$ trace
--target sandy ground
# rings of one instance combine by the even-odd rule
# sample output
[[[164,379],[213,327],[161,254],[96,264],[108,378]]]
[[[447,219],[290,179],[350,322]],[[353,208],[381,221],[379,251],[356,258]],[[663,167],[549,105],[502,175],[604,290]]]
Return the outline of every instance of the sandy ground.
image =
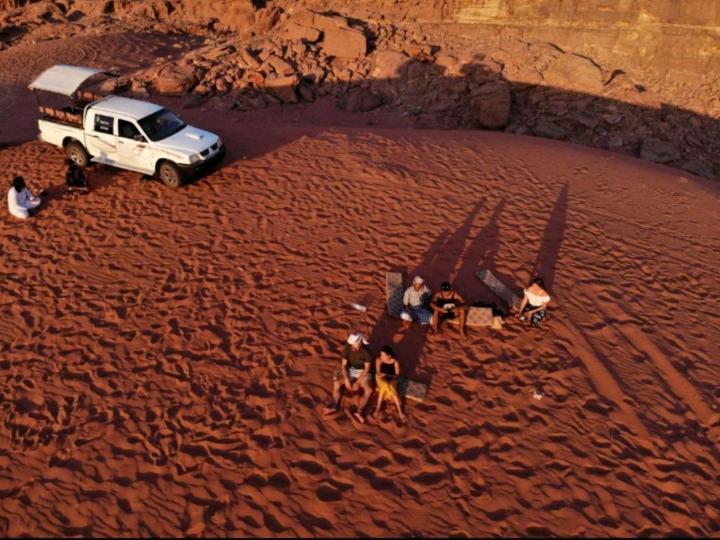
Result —
[[[0,148],[0,169],[24,174],[32,188],[50,187],[52,198],[36,219],[21,223],[5,215],[0,218],[0,251],[4,285],[0,291],[0,533],[7,535],[489,535],[717,535],[720,530],[719,476],[719,348],[717,270],[720,265],[719,186],[684,173],[584,147],[504,134],[350,127],[286,126],[275,110],[264,111],[265,124],[187,109],[189,120],[221,134],[232,151],[224,167],[193,185],[174,191],[130,173],[99,167],[93,172],[91,194],[61,194],[62,154],[37,141]],[[555,300],[547,325],[539,331],[509,323],[502,331],[470,330],[468,342],[458,342],[455,328],[433,338],[417,327],[404,331],[383,312],[385,270],[398,267],[426,276],[433,286],[449,276],[470,299],[492,299],[473,274],[480,267],[490,267],[516,287],[537,271],[545,277]],[[347,332],[358,329],[372,335],[374,348],[392,342],[406,371],[431,386],[425,403],[408,405],[409,424],[401,427],[389,405],[379,420],[358,426],[346,413],[327,423],[319,412],[330,396],[331,377]],[[369,304],[368,322],[348,305],[354,301]],[[531,396],[537,382],[547,394],[540,402]]]

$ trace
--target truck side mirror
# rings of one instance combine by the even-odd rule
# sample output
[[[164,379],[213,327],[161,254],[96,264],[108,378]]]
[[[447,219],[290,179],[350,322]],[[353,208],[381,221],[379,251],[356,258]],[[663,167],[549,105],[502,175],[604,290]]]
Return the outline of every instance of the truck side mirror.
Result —
[[[136,134],[133,138],[135,142],[146,142],[144,136],[140,134]]]

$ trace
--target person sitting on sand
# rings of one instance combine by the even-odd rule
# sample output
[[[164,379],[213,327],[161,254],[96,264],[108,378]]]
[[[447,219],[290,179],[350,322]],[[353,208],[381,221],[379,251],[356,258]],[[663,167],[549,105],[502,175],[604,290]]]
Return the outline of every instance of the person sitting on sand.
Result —
[[[367,347],[368,343],[362,334],[354,333],[347,338],[347,344],[343,350],[339,377],[334,377],[333,386],[333,404],[324,410],[324,414],[328,415],[336,413],[339,409],[342,396],[342,388],[345,387],[347,391],[352,392],[362,389],[363,393],[361,404],[353,415],[361,423],[366,422],[363,413],[373,391],[370,376],[372,361],[371,355]]]
[[[423,278],[419,276],[415,276],[413,280],[413,284],[405,290],[403,300],[404,308],[400,316],[403,321],[403,326],[407,327],[412,321],[416,321],[423,325],[430,324],[432,319],[432,311],[427,307],[431,296],[431,291],[425,284]]]
[[[84,170],[71,159],[66,159],[65,162],[67,169],[65,178],[67,191],[70,192],[77,189],[85,191],[88,191],[88,179]]]
[[[375,362],[375,377],[378,394],[376,409],[371,416],[377,418],[384,400],[392,400],[397,409],[401,422],[405,423],[406,417],[402,410],[400,399],[397,389],[397,378],[400,374],[400,363],[396,358],[393,350],[391,346],[387,345],[381,349],[380,353]]]
[[[547,306],[551,299],[549,294],[544,287],[544,280],[540,277],[535,277],[524,291],[524,296],[516,316],[522,321],[529,320],[534,327],[538,327],[546,317],[546,312]]]
[[[441,320],[445,320],[459,318],[460,334],[465,338],[465,326],[466,312],[464,304],[464,300],[460,294],[452,288],[451,284],[446,281],[441,284],[440,289],[433,294],[430,305],[433,311],[432,326],[432,331],[439,334],[440,324]]]
[[[12,186],[8,192],[8,207],[10,214],[20,219],[26,219],[34,214],[35,209],[39,207],[41,203],[41,199],[33,194],[26,185],[22,176],[16,176],[13,180]]]

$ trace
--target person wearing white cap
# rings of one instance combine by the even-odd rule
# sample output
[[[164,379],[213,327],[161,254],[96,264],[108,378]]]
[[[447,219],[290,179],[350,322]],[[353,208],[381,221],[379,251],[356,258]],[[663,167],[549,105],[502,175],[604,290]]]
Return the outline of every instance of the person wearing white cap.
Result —
[[[432,318],[432,312],[428,307],[429,301],[431,297],[431,291],[426,285],[423,278],[419,276],[415,276],[412,285],[406,289],[403,299],[404,308],[400,316],[403,321],[403,326],[407,327],[412,321],[416,321],[423,325],[431,324]]]
[[[363,393],[362,400],[358,409],[353,415],[361,423],[365,423],[364,410],[373,392],[372,381],[370,375],[372,363],[371,355],[367,347],[368,342],[361,333],[353,333],[347,339],[347,344],[343,351],[339,378],[334,378],[333,385],[333,402],[331,406],[324,409],[324,414],[329,415],[338,412],[342,396],[342,388],[345,387],[348,392],[354,392],[362,388]]]

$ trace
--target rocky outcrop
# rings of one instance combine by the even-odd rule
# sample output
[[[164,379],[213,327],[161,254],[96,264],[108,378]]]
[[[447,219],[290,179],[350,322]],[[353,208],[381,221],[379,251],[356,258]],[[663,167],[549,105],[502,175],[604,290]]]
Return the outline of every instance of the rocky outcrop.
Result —
[[[179,66],[175,64],[170,64],[159,71],[155,77],[154,84],[154,89],[160,94],[168,96],[178,96],[186,93],[198,83],[198,79],[194,70],[188,66]]]
[[[470,93],[470,114],[474,115],[477,126],[482,128],[493,129],[503,128],[508,123],[511,107],[511,96],[510,87],[507,82],[498,80],[493,82],[486,83],[474,89]]]

